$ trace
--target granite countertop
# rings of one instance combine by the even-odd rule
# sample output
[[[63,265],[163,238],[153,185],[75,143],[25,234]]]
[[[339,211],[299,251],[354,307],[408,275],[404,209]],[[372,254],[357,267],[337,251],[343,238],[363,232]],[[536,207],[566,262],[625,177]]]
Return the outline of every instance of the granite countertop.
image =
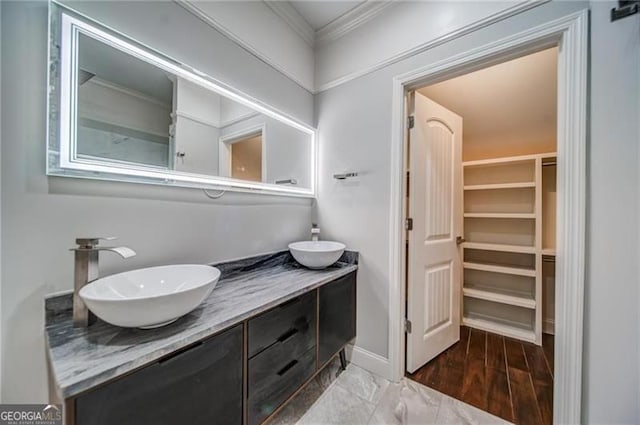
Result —
[[[71,294],[56,295],[45,298],[45,329],[48,360],[60,395],[64,399],[75,396],[100,384],[151,363],[164,356],[239,323],[246,319],[349,273],[357,269],[357,253],[350,251],[345,252],[339,262],[325,270],[311,270],[299,265],[286,250],[278,253],[259,256],[225,263],[215,264],[222,272],[219,282],[208,298],[194,311],[165,327],[149,330],[116,327],[99,320],[87,328],[74,328],[72,323]]]

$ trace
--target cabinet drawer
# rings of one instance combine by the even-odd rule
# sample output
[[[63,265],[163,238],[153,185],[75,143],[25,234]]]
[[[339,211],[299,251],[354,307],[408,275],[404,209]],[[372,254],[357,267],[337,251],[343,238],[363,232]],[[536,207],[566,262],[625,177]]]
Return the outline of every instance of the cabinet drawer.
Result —
[[[316,361],[316,347],[314,346],[301,356],[290,361],[282,368],[273,370],[271,377],[268,381],[270,384],[257,389],[252,389],[249,385],[248,408],[248,421],[249,425],[259,424],[286,400],[308,379],[312,376],[315,371]]]
[[[76,425],[139,425],[143,424],[164,425],[189,424],[193,425],[242,424],[242,326],[238,325],[197,345],[80,396],[76,400]]]
[[[311,349],[316,346],[316,338],[315,319],[307,326],[288,334],[286,339],[277,342],[264,350],[249,360],[248,365],[248,376],[249,392],[259,391],[263,388],[273,387],[274,383],[280,379],[279,372],[286,368],[291,362],[301,357]]]
[[[248,325],[248,354],[249,358],[254,356],[266,348],[280,340],[284,340],[292,333],[298,332],[309,327],[315,328],[316,304],[316,291],[313,291],[277,307],[253,319],[249,320]]]

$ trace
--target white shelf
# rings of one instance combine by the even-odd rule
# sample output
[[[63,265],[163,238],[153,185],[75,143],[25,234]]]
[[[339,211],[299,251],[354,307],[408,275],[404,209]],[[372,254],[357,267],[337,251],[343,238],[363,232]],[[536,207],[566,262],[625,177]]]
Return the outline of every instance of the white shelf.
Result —
[[[535,247],[531,246],[508,245],[506,244],[480,243],[476,242],[465,242],[462,244],[463,248],[484,250],[504,252],[523,253],[528,254],[534,254],[536,251]]]
[[[547,158],[556,157],[558,153],[552,152],[548,153],[536,154],[510,157],[493,158],[489,159],[468,161],[463,162],[462,165],[464,167],[468,167],[490,165],[499,165],[511,163],[517,163],[521,162],[534,161],[538,158]]]
[[[464,268],[469,269],[498,273],[515,275],[532,277],[536,277],[536,271],[533,269],[513,267],[504,266],[493,264],[478,263],[468,262],[463,263]]]
[[[505,304],[531,309],[536,309],[536,302],[532,295],[523,292],[506,290],[505,289],[476,285],[470,285],[463,288],[463,295],[469,297]]]
[[[464,218],[481,218],[512,219],[536,219],[536,213],[464,213]]]
[[[531,188],[535,188],[535,182],[516,182],[514,183],[508,183],[488,184],[466,185],[464,186],[464,190],[468,191],[475,190],[491,190],[508,189]]]
[[[504,321],[499,319],[484,317],[477,315],[463,317],[463,325],[473,328],[502,335],[534,343],[536,342],[536,336],[534,331],[522,325]]]
[[[555,157],[555,153],[538,154],[468,161],[463,163],[465,236],[468,241],[462,244],[465,253],[463,294],[464,304],[463,323],[468,326],[522,340],[539,344],[542,329],[541,312],[543,305],[541,286],[543,277],[539,268],[541,256],[555,256],[555,249],[551,248],[555,237],[555,200],[547,193],[555,193],[555,181],[550,178],[553,168],[541,166]],[[545,234],[542,227],[543,223],[548,226]]]

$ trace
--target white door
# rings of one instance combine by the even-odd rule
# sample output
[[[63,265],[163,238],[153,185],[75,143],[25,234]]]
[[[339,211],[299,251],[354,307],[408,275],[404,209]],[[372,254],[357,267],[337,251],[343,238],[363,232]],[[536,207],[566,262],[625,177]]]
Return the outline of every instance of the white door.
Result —
[[[414,97],[414,125],[409,134],[409,169],[410,173],[409,188],[409,215],[414,223],[409,235],[407,305],[407,316],[411,323],[411,331],[407,336],[407,370],[412,373],[460,339],[460,315],[462,276],[462,264],[456,238],[462,235],[462,177],[461,172],[462,118],[417,92]]]

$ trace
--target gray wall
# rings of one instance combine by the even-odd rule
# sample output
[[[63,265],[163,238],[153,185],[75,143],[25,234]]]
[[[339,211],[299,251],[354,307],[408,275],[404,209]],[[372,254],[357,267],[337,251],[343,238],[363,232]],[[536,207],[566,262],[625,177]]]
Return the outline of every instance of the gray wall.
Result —
[[[638,67],[640,39],[638,16],[616,23],[609,23],[608,14],[614,3],[594,4],[592,35],[591,126],[588,159],[588,229],[584,364],[584,422],[597,423],[638,423],[638,336],[638,176],[636,171],[638,158]],[[316,97],[316,115],[320,138],[318,220],[326,238],[339,239],[360,252],[357,346],[383,357],[388,356],[389,231],[391,103],[393,77],[590,6],[585,2],[551,2],[322,93]],[[345,170],[361,172],[358,180],[339,182],[332,179],[331,174]]]
[[[207,200],[200,191],[130,184],[101,182],[45,177],[47,2],[1,2],[2,69],[1,198],[2,258],[0,305],[2,317],[2,396],[4,402],[41,402],[47,400],[43,329],[43,296],[48,293],[71,289],[73,257],[69,250],[77,236],[120,236],[119,242],[136,250],[139,256],[126,261],[107,254],[101,258],[101,270],[106,274],[133,268],[179,262],[211,262],[285,248],[289,241],[307,237],[311,216],[310,200],[230,194],[217,201]],[[73,3],[103,22],[219,78],[309,124],[313,116],[313,98],[310,94],[206,25],[172,2],[113,2]]]

